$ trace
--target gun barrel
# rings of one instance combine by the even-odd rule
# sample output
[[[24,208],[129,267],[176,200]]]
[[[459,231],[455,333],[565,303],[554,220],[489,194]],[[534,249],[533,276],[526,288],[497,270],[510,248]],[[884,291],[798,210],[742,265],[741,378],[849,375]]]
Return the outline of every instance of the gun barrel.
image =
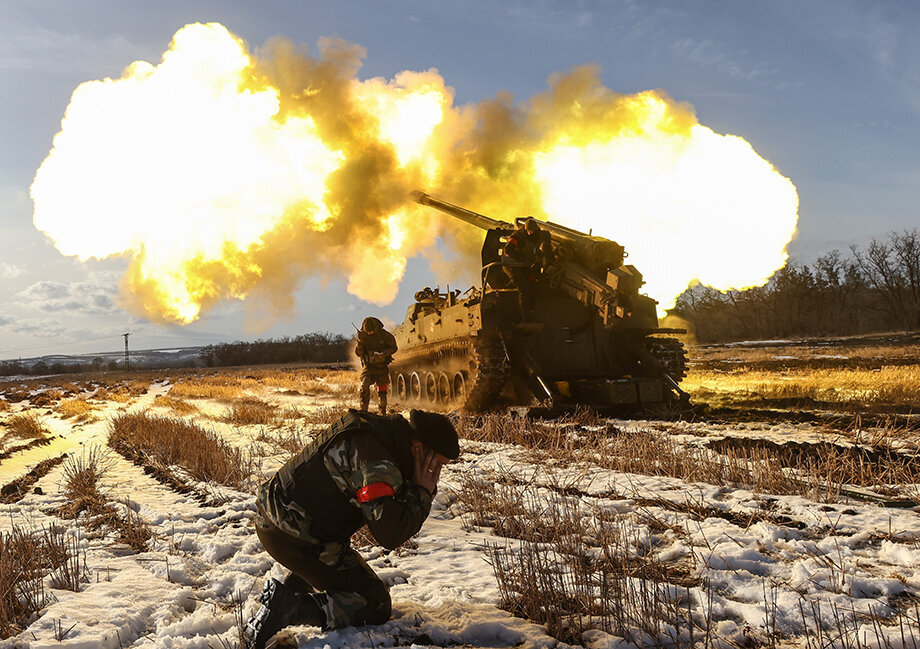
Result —
[[[624,248],[617,243],[606,238],[583,233],[566,226],[547,221],[538,221],[540,227],[550,233],[555,241],[576,247],[587,265],[592,267],[598,264],[606,262],[613,268],[623,264]],[[414,200],[420,204],[432,207],[484,230],[496,228],[515,229],[518,225],[494,219],[447,202],[417,190],[413,195]]]
[[[413,199],[420,204],[432,207],[482,229],[487,230],[494,228],[504,228],[513,229],[514,225],[509,223],[491,218],[436,198],[420,191],[413,192]]]

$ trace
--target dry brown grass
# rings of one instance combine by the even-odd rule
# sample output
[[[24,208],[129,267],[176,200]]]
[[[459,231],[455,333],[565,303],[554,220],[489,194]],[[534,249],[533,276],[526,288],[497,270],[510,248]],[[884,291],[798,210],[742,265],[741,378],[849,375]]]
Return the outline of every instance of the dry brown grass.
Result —
[[[269,432],[264,430],[259,435],[256,439],[258,441],[283,450],[290,455],[292,455],[302,450],[310,438],[305,435],[303,431],[295,428],[284,428],[279,430]]]
[[[27,401],[31,395],[31,391],[25,386],[21,384],[10,385],[8,384],[4,386],[3,393],[3,398],[9,402],[16,403]]]
[[[45,607],[49,598],[44,586],[44,578],[53,571],[57,571],[55,582],[57,586],[67,585],[61,573],[67,573],[72,565],[69,545],[62,528],[52,527],[36,531],[27,531],[14,525],[9,532],[0,532],[0,639],[8,638],[19,633],[38,611]]]
[[[92,397],[93,399],[121,403],[127,403],[131,401],[133,397],[128,390],[120,388],[109,389],[107,388],[99,388]]]
[[[354,393],[357,389],[357,383],[353,386],[347,382],[334,382],[324,378],[305,382],[302,387],[302,392],[307,395],[314,396],[328,396],[339,397],[348,394]]]
[[[124,513],[119,515],[114,525],[117,532],[117,540],[127,545],[138,552],[142,552],[146,550],[149,542],[154,536],[149,524],[146,520],[125,501],[123,504],[124,508]]]
[[[74,399],[62,399],[54,409],[65,418],[75,417],[79,420],[84,421],[90,419],[93,411],[93,406],[87,402],[86,398],[78,398]]]
[[[851,409],[867,410],[887,406],[920,406],[920,364],[888,366],[875,369],[794,369],[779,371],[750,371],[740,370],[729,373],[712,371],[691,370],[681,386],[695,398],[727,397],[738,399],[785,400],[804,400],[833,404]]]
[[[698,482],[722,486],[744,487],[758,493],[803,495],[821,502],[836,502],[847,497],[844,488],[849,485],[868,487],[886,496],[917,499],[920,495],[920,453],[898,453],[886,447],[846,447],[829,444],[778,444],[763,442],[712,443],[709,447],[686,445],[657,430],[621,430],[607,423],[593,422],[583,416],[584,425],[573,419],[549,422],[512,417],[506,414],[460,415],[455,421],[460,437],[476,441],[515,444],[528,449],[540,459],[550,458],[567,462],[583,462],[625,473],[675,477],[687,482]]]
[[[137,552],[145,551],[149,542],[153,537],[149,524],[125,503],[121,511],[112,504],[107,494],[101,491],[99,483],[111,466],[111,461],[102,450],[95,448],[78,456],[71,457],[64,468],[66,503],[57,510],[57,514],[63,518],[76,519],[83,515],[88,529],[110,528],[115,531],[117,540],[127,545]]]
[[[281,419],[291,421],[303,418],[307,415],[308,410],[297,406],[290,406],[283,408],[279,411],[278,416]]]
[[[569,644],[590,646],[584,632],[597,629],[627,641],[632,646],[649,646],[682,649],[739,645],[720,635],[718,609],[713,603],[721,596],[717,586],[697,576],[698,568],[692,555],[683,561],[661,561],[657,521],[591,509],[578,497],[561,496],[560,489],[541,489],[532,484],[505,483],[500,479],[466,478],[462,483],[456,502],[464,511],[464,526],[491,527],[494,534],[506,540],[488,545],[489,559],[498,583],[500,606],[513,614],[545,625],[550,635]],[[890,599],[869,607],[869,614],[855,615],[853,610],[794,591],[786,594],[798,598],[799,620],[779,620],[778,589],[764,579],[762,587],[762,624],[747,627],[744,646],[761,647],[800,646],[817,649],[843,645],[851,648],[920,646],[920,606],[911,598],[905,611]]]
[[[275,423],[278,418],[278,406],[253,398],[249,398],[233,404],[228,412],[224,415],[223,420],[229,423],[239,425],[267,425]]]
[[[577,433],[583,432],[592,439],[597,440],[609,430],[615,430],[589,410],[582,410],[569,417],[558,419],[552,422],[546,422],[519,417],[511,413],[472,414],[460,413],[453,418],[459,437],[475,441],[516,444],[525,448],[560,456],[572,456],[581,444]],[[587,430],[586,425],[600,430]]]
[[[146,377],[142,378],[132,378],[125,381],[120,386],[133,396],[141,396],[147,393],[150,388],[152,382],[151,378]]]
[[[195,405],[183,400],[177,399],[167,395],[157,395],[154,400],[153,407],[160,407],[169,409],[178,414],[183,415],[188,415],[200,413],[200,409]]]
[[[10,405],[8,401],[3,397],[0,397],[0,412],[6,412],[10,410]]]
[[[302,419],[305,425],[320,426],[326,426],[332,424],[345,414],[345,408],[332,406],[321,406],[323,407],[312,408],[304,412]]]
[[[243,389],[238,385],[234,384],[218,383],[202,380],[196,381],[185,381],[174,385],[170,390],[169,395],[176,398],[209,399],[219,401],[231,402],[242,397]]]
[[[25,412],[9,417],[4,423],[6,432],[1,439],[11,438],[28,439],[47,439],[52,434],[37,414],[30,412]]]
[[[259,370],[253,373],[262,385],[299,394],[316,396],[320,395],[339,396],[356,391],[358,387],[358,374],[351,370],[328,370],[309,368],[293,368],[280,370]]]
[[[45,389],[29,397],[30,404],[34,407],[46,407],[51,406],[61,399],[63,395],[61,391],[56,389]]]
[[[228,444],[213,432],[181,419],[151,416],[143,413],[125,413],[112,420],[107,443],[120,454],[133,459],[140,455],[150,456],[167,465],[179,466],[197,481],[211,481],[237,488],[245,488],[254,473],[251,458],[240,450]]]
[[[720,366],[724,364],[752,366],[781,363],[791,367],[800,366],[818,367],[835,365],[852,367],[877,365],[887,363],[891,364],[912,363],[920,356],[920,345],[905,343],[883,345],[870,342],[862,343],[857,339],[832,339],[828,340],[815,340],[798,344],[769,343],[709,345],[691,346],[689,350],[691,359],[706,366]]]
[[[67,499],[66,503],[58,509],[58,514],[65,518],[76,518],[81,512],[86,511],[93,515],[101,515],[106,507],[106,499],[98,488],[98,483],[110,467],[111,463],[99,449],[93,449],[78,456],[71,456],[64,466],[64,494]]]
[[[263,385],[267,387],[285,389],[299,392],[307,381],[315,380],[324,373],[323,371],[309,368],[284,368],[282,369],[257,369],[253,371],[253,376]]]
[[[488,552],[498,583],[501,607],[519,616],[544,624],[551,635],[567,643],[582,644],[582,632],[597,628],[643,646],[679,646],[697,628],[708,637],[708,620],[701,608],[680,604],[687,586],[697,586],[705,590],[709,587],[691,576],[690,566],[661,563],[650,545],[651,537],[629,518],[605,519],[573,499],[527,485],[505,486],[482,478],[465,480],[457,497],[475,526],[491,526],[494,534],[519,542],[491,544]]]
[[[21,500],[27,495],[34,484],[67,458],[67,454],[63,454],[56,457],[50,458],[43,460],[36,465],[26,474],[0,487],[0,504],[9,504],[17,502]]]

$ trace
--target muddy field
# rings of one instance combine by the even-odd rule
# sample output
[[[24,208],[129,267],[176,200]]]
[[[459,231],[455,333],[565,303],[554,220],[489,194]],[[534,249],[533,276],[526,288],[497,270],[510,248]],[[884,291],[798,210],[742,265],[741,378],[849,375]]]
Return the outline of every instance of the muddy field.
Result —
[[[463,455],[444,472],[431,516],[416,539],[390,553],[363,534],[353,541],[392,590],[395,617],[384,626],[330,631],[298,626],[284,632],[287,645],[296,647],[499,646],[550,647],[711,646],[916,646],[920,641],[920,488],[920,459],[917,454],[920,401],[920,336],[881,336],[842,340],[761,342],[691,348],[691,372],[684,384],[698,407],[685,419],[618,419],[581,411],[547,421],[522,418],[519,411],[457,416]],[[253,494],[259,483],[324,426],[357,402],[357,376],[352,370],[284,367],[51,377],[0,383],[0,647],[237,647],[240,621],[250,615],[265,578],[284,574],[262,550],[252,530]]]

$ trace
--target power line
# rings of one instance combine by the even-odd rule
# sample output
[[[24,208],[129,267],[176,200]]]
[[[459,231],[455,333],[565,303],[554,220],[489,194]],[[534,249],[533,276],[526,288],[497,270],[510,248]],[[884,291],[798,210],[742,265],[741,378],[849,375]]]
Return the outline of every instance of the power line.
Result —
[[[9,353],[39,349],[46,349],[55,347],[53,343],[43,343],[41,344],[10,348],[0,349],[0,353],[4,354]],[[87,342],[93,342],[103,340],[112,339],[111,335],[110,335],[91,338],[84,338],[74,341],[64,343],[60,343],[60,345],[70,345]]]

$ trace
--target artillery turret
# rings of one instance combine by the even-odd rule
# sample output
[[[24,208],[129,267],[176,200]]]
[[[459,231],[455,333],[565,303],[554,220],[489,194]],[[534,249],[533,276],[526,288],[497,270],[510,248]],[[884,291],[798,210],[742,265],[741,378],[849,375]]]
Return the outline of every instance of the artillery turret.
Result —
[[[679,384],[686,372],[686,353],[679,340],[661,335],[686,332],[658,327],[655,300],[639,292],[643,278],[633,265],[624,265],[625,248],[613,241],[543,220],[526,232],[523,217],[510,222],[494,219],[419,192],[414,199],[486,231],[482,249],[482,284],[461,297],[458,291],[444,293],[427,288],[417,294],[404,322],[393,331],[400,348],[390,369],[396,399],[406,403],[481,410],[503,401],[514,404],[587,405],[598,407],[644,407],[688,401]]]

